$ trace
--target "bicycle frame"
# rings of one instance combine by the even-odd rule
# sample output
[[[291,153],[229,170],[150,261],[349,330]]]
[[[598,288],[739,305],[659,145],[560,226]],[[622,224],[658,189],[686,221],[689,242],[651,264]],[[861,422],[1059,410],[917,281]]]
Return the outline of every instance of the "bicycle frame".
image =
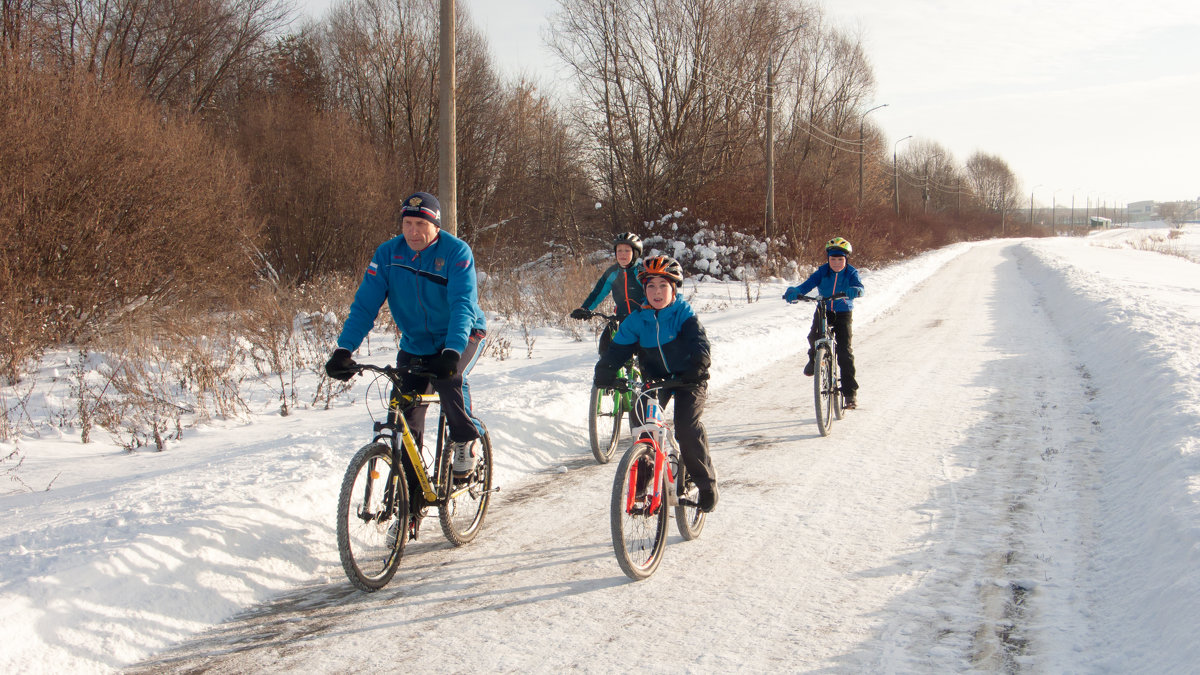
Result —
[[[360,363],[362,369],[382,374],[393,383],[393,395],[389,398],[387,419],[383,422],[374,422],[374,442],[386,440],[392,450],[394,466],[401,466],[401,449],[413,468],[425,502],[429,504],[439,504],[441,500],[430,478],[428,469],[414,436],[407,422],[405,414],[417,406],[441,403],[438,393],[422,394],[414,392],[400,392],[400,378],[406,371],[392,366],[378,367]],[[438,432],[434,456],[443,451],[442,442],[444,420],[439,417]],[[396,472],[391,478],[392,483],[398,480],[400,473]]]
[[[606,323],[601,332],[601,342],[603,342],[603,336],[607,335],[610,341],[615,335],[619,327],[619,320],[617,316],[597,312],[593,312],[591,316],[604,319]],[[633,396],[631,392],[614,389],[614,411],[629,412],[633,411]],[[618,369],[617,376],[618,380],[636,381],[640,379],[640,375],[632,359]]]
[[[635,401],[634,407],[646,411],[642,416],[643,423],[635,428],[631,422],[631,433],[635,444],[648,444],[653,448],[655,457],[653,473],[648,485],[650,501],[644,513],[653,514],[663,506],[675,506],[681,503],[676,494],[676,480],[675,471],[664,448],[668,441],[667,434],[672,433],[671,425],[665,418],[665,411],[659,399],[660,390],[683,385],[675,379],[656,383],[642,383],[635,381],[626,381],[624,388]],[[630,474],[630,483],[625,508],[627,513],[633,513],[638,479],[636,467]],[[666,474],[667,494],[663,494],[664,470]],[[686,503],[683,505],[692,506],[696,504]],[[618,380],[619,389],[622,382]]]

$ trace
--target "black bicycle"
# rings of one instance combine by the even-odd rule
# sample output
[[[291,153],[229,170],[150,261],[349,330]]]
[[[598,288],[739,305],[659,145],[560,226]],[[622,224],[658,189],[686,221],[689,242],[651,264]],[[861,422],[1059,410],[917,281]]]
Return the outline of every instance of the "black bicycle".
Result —
[[[358,451],[349,464],[340,491],[337,519],[337,541],[343,567],[350,581],[361,590],[374,591],[384,587],[396,573],[407,541],[418,537],[421,522],[430,507],[437,508],[443,535],[458,547],[473,540],[483,525],[491,494],[499,489],[492,487],[493,464],[491,442],[485,426],[476,447],[477,463],[469,475],[456,477],[452,469],[452,455],[445,415],[439,414],[436,442],[419,448],[404,414],[416,407],[440,402],[438,395],[402,390],[401,379],[406,373],[432,379],[417,363],[407,368],[355,364],[355,373],[367,371],[378,373],[392,383],[386,421],[374,421],[374,440]]]
[[[845,293],[837,293],[830,297],[812,296],[801,296],[798,300],[818,303],[815,314],[818,320],[819,336],[814,345],[813,363],[814,367],[814,399],[817,425],[821,436],[828,436],[831,432],[833,419],[843,419],[843,402],[840,387],[840,375],[836,355],[836,337],[825,311],[828,302],[847,297]]]
[[[609,463],[619,442],[622,418],[632,410],[632,395],[627,391],[593,386],[590,394],[588,419],[590,444],[594,456],[599,464]],[[592,311],[589,316],[606,320],[599,341],[599,351],[602,356],[619,326],[619,317]],[[635,359],[632,359],[617,372],[617,379],[636,381],[641,378],[636,366]]]

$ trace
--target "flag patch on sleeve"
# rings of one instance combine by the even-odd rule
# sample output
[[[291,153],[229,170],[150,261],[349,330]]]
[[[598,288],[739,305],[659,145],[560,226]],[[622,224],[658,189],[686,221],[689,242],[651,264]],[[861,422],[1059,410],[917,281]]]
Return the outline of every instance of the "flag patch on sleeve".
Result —
[[[372,276],[376,276],[378,267],[376,262],[370,262],[367,271],[366,269],[366,274]]]

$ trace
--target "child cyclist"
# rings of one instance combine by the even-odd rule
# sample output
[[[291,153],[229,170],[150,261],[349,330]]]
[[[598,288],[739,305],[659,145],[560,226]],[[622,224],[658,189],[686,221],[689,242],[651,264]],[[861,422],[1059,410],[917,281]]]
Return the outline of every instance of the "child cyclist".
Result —
[[[681,264],[667,256],[655,256],[645,260],[638,276],[645,289],[647,305],[627,317],[595,367],[594,383],[597,387],[610,388],[614,386],[617,370],[636,352],[646,381],[678,379],[688,386],[659,390],[659,402],[663,407],[673,396],[675,400],[675,433],[686,469],[698,489],[698,508],[706,513],[712,511],[718,500],[716,477],[709,455],[707,439],[701,416],[706,401],[710,348],[704,329],[689,304],[676,296],[683,279]],[[642,410],[636,410],[636,426],[642,424]]]
[[[589,295],[579,308],[572,311],[570,315],[574,319],[585,320],[591,317],[591,312],[596,309],[610,290],[616,309],[615,313],[619,320],[623,320],[631,313],[640,308],[645,299],[643,289],[637,274],[641,266],[638,260],[643,252],[643,244],[639,236],[631,232],[626,232],[617,236],[613,243],[616,262],[604,272]]]
[[[824,311],[836,337],[836,355],[841,375],[841,389],[843,396],[843,408],[855,409],[858,386],[851,343],[853,299],[861,296],[864,290],[858,271],[847,262],[853,248],[849,242],[841,237],[834,237],[825,244],[827,263],[821,266],[801,284],[787,289],[782,298],[789,302],[797,302],[799,298],[815,288],[823,298],[844,292],[848,297],[823,303],[816,311]],[[811,377],[814,373],[814,345],[819,336],[819,315],[814,314],[814,320],[808,336],[808,361],[804,369],[804,374]]]

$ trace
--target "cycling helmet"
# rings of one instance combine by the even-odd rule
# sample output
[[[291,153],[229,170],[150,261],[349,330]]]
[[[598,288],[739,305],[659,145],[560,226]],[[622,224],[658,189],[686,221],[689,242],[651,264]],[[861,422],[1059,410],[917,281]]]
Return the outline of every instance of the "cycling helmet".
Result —
[[[849,256],[852,252],[852,247],[849,241],[841,237],[834,237],[825,244],[825,249],[828,256],[832,255],[837,256]]]
[[[629,245],[633,251],[633,260],[639,259],[643,252],[643,243],[640,237],[634,233],[630,232],[625,232],[618,235],[612,244],[614,251],[618,245],[623,244]]]
[[[638,279],[644,286],[648,278],[655,276],[665,277],[677,287],[682,285],[683,273],[680,263],[670,256],[660,255],[645,259],[642,264],[642,268],[638,274]]]

